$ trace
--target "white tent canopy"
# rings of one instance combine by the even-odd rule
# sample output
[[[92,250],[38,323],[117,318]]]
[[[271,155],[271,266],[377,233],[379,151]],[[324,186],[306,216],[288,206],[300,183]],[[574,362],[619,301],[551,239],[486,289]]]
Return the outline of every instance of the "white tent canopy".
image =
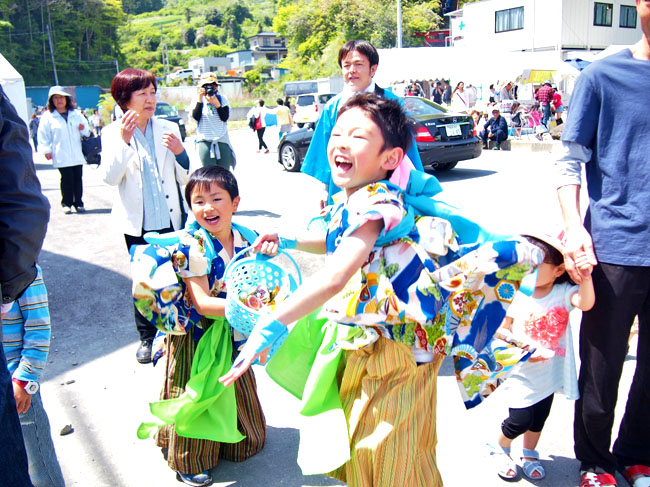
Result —
[[[28,124],[29,117],[27,108],[27,104],[25,86],[23,78],[18,72],[6,59],[1,53],[0,55],[0,83],[5,93],[14,106],[19,116]]]

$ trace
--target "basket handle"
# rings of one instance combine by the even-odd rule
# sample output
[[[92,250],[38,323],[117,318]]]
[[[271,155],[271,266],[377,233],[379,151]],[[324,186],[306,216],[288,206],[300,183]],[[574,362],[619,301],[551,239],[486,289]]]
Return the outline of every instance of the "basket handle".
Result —
[[[302,285],[302,279],[300,270],[298,265],[293,257],[287,252],[280,248],[275,256],[269,256],[264,254],[256,253],[256,260],[261,260],[265,261],[275,257],[280,254],[282,254],[288,258],[291,262],[295,268],[298,281],[298,285]],[[229,262],[224,272],[224,281],[228,279],[230,273],[233,265],[242,255],[251,250],[254,246],[248,246],[235,254]],[[289,279],[293,281],[293,276],[289,275]]]

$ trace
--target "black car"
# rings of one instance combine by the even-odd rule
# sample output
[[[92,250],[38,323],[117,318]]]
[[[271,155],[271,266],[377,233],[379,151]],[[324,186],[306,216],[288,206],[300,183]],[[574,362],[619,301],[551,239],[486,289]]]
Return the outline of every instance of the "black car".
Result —
[[[474,124],[472,119],[469,115],[452,113],[445,108],[424,98],[416,97],[403,97],[405,109],[413,126],[417,146],[424,168],[439,171],[451,170],[459,161],[471,159],[480,156],[482,151],[480,139],[473,135]],[[279,161],[287,171],[299,171],[314,132],[311,128],[304,128],[284,134],[278,147]]]
[[[184,123],[182,119],[179,115],[176,107],[169,104],[168,102],[158,101],[156,105],[155,116],[158,118],[168,120],[177,124],[178,124],[181,137],[182,141],[184,141],[186,137],[186,129]]]
[[[439,171],[449,170],[456,166],[458,161],[472,159],[480,156],[482,151],[480,138],[473,135],[474,124],[470,115],[454,113],[439,105],[424,98],[416,97],[404,97],[403,100],[405,109],[413,125],[416,143],[424,168]]]

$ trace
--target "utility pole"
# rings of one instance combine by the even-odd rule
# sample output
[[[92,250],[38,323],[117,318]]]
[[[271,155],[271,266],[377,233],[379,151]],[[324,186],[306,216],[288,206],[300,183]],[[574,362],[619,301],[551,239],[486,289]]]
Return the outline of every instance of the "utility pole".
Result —
[[[116,69],[116,74],[119,74],[118,60],[116,58],[114,61]]]
[[[161,23],[160,28],[160,35],[161,39],[160,39],[161,59],[161,63],[163,66],[163,71],[164,69],[165,64],[164,51],[163,31],[163,27]]]
[[[51,35],[50,31],[49,22],[46,26],[46,30],[47,32],[49,45],[51,54],[51,58],[52,64],[55,83],[55,85],[59,85],[58,77],[56,69],[53,51],[52,44]]]
[[[397,4],[397,48],[402,48],[402,21],[401,4],[401,0],[396,0]]]

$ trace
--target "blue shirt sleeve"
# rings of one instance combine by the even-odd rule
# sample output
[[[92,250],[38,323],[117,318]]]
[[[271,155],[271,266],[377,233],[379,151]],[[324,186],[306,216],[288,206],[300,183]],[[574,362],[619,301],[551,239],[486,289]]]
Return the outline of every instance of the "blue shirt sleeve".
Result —
[[[24,321],[23,326],[23,343],[20,362],[13,376],[21,380],[32,381],[38,381],[46,363],[49,350],[51,330],[47,291],[44,284],[40,267],[37,267],[38,271],[37,277],[18,300],[17,302]]]
[[[594,88],[588,73],[583,72],[576,82],[576,85],[571,97],[570,108],[561,138],[562,141],[573,142],[588,148],[593,148],[596,138],[598,123],[598,118],[601,113],[601,104],[599,95]]]
[[[302,172],[311,176],[317,179],[325,185],[331,186],[331,174],[327,157],[327,147],[332,130],[336,121],[340,99],[338,95],[327,103],[317,123],[301,169]]]

